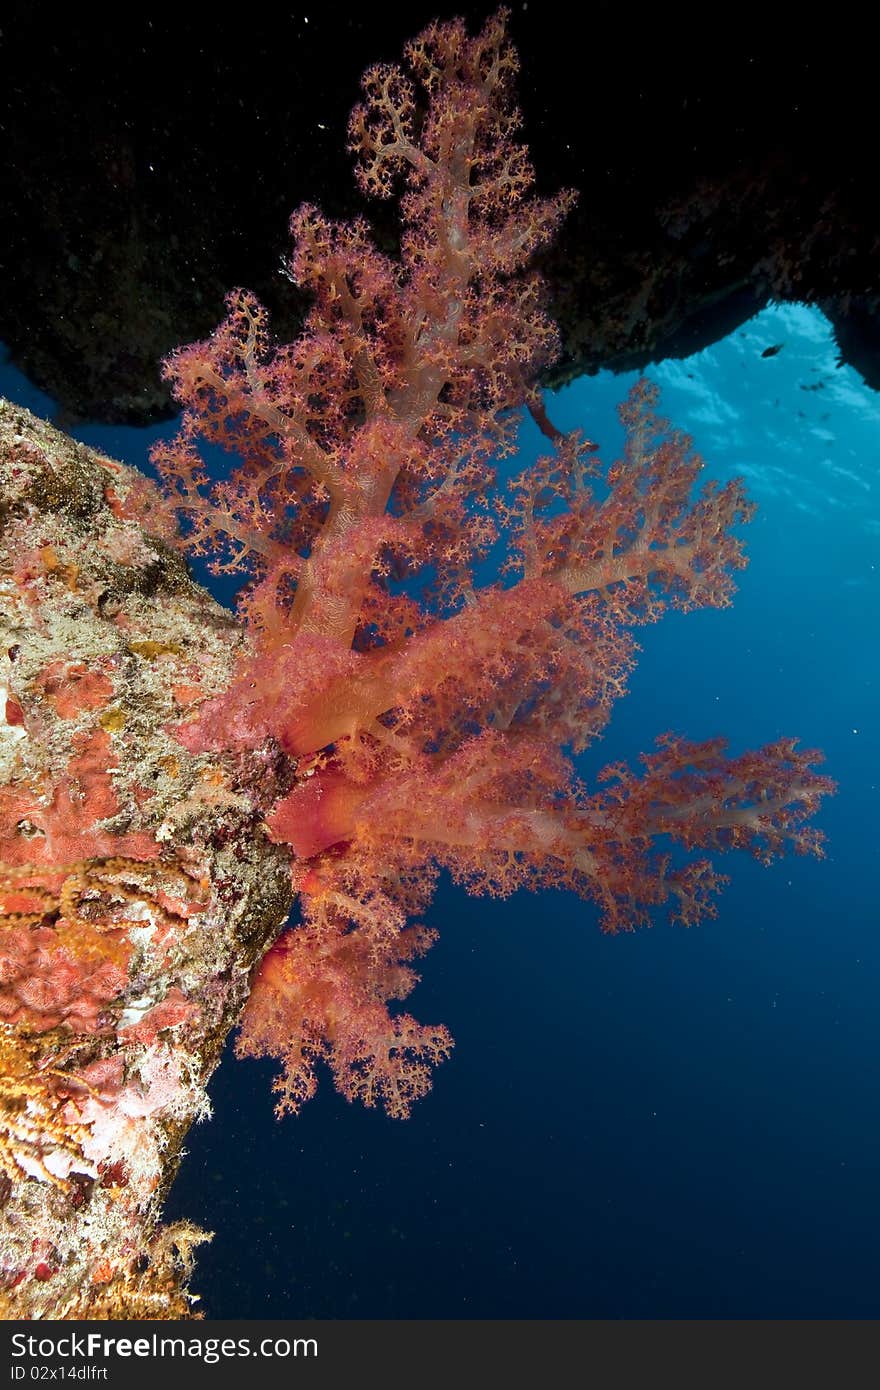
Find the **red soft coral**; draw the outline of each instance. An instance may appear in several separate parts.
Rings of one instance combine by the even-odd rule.
[[[656,415],[656,388],[640,382],[620,410],[627,440],[621,457],[603,471],[593,443],[553,428],[534,384],[557,344],[530,258],[553,234],[573,195],[537,198],[511,89],[518,65],[500,12],[472,39],[461,22],[431,26],[406,50],[406,68],[377,66],[364,77],[365,101],[353,112],[349,137],[363,191],[385,197],[402,185],[400,257],[379,253],[364,222],[335,223],[307,205],[294,216],[290,275],[312,298],[303,333],[292,345],[273,345],[262,306],[243,290],[229,296],[227,319],[209,340],[178,350],[165,366],[184,411],[180,435],[153,455],[195,545],[220,572],[240,574],[251,643],[229,691],[196,707],[178,735],[190,750],[282,750],[291,785],[266,816],[271,836],[289,846],[306,921],[269,956],[254,987],[241,1047],[283,1056],[282,1108],[295,1108],[313,1091],[315,1061],[326,1057],[342,1090],[402,1114],[425,1087],[428,1063],[446,1054],[449,1038],[386,1011],[413,983],[407,960],[427,942],[404,923],[425,905],[441,867],[473,890],[505,894],[521,886],[566,885],[599,901],[609,930],[635,925],[661,902],[687,923],[711,912],[718,876],[700,850],[745,847],[766,860],[784,846],[817,851],[820,839],[802,824],[832,785],[788,739],[731,760],[720,742],[698,745],[666,738],[640,777],[616,767],[597,792],[582,787],[568,758],[601,735],[635,658],[634,625],[655,620],[666,607],[725,606],[744,558],[737,528],[752,516],[740,482],[696,488],[703,464],[687,438]],[[520,410],[527,407],[554,449],[551,454],[499,488],[495,464],[513,452]],[[240,456],[228,478],[212,482],[199,451],[203,440]]]

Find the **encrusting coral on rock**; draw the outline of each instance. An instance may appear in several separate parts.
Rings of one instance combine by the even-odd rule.
[[[173,727],[193,700],[222,691],[243,638],[234,619],[193,582],[175,545],[173,523],[154,485],[134,471],[79,445],[19,407],[0,401],[0,1078],[0,1298],[3,1316],[31,1318],[184,1317],[196,1303],[185,1291],[192,1247],[207,1236],[186,1223],[162,1226],[160,1212],[188,1126],[208,1111],[205,1086],[246,995],[251,967],[288,914],[290,891],[284,855],[259,832],[252,803],[233,791],[216,758],[190,755],[173,737]]]

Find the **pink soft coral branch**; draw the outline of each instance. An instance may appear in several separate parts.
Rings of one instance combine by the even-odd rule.
[[[274,749],[285,761],[288,789],[268,804],[255,771],[250,784],[273,838],[289,846],[304,919],[267,957],[248,1008],[239,1050],[282,1057],[281,1109],[296,1109],[314,1090],[316,1062],[327,1060],[343,1093],[404,1115],[451,1044],[443,1028],[425,1030],[386,1006],[407,996],[416,978],[408,963],[431,939],[405,923],[425,908],[443,867],[472,890],[506,894],[522,886],[565,885],[599,902],[608,930],[636,925],[659,903],[687,924],[711,913],[720,878],[700,851],[745,848],[767,861],[787,846],[817,853],[820,839],[805,823],[831,785],[789,739],[729,760],[721,740],[697,745],[666,737],[638,777],[623,767],[610,768],[599,791],[582,787],[564,750],[580,751],[602,732],[634,662],[633,625],[655,620],[666,607],[725,606],[745,557],[735,528],[752,514],[739,481],[694,492],[703,465],[688,439],[655,414],[657,389],[642,381],[620,409],[627,439],[621,458],[603,471],[593,443],[552,426],[534,383],[558,345],[530,257],[551,238],[573,195],[538,198],[512,95],[517,65],[502,10],[473,38],[461,22],[431,26],[405,50],[406,66],[371,68],[349,129],[362,191],[385,198],[402,188],[400,256],[380,254],[364,221],[336,224],[308,205],[294,216],[290,276],[311,294],[312,308],[295,343],[273,345],[262,306],[242,290],[229,296],[227,319],[209,340],[177,351],[166,367],[184,411],[179,437],[154,455],[198,552],[245,583],[239,600],[253,639],[229,691],[201,705],[179,736],[192,751],[228,750],[248,786],[248,755]],[[499,488],[495,464],[514,451],[521,409],[528,407],[554,452]],[[211,482],[201,461],[200,441],[221,444],[240,459],[227,478]],[[494,580],[484,576],[502,548],[507,557]]]

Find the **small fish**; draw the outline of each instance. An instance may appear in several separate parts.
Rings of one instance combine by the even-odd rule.
[[[769,358],[778,354],[783,348],[784,344],[779,344],[766,347],[761,354],[761,358]]]

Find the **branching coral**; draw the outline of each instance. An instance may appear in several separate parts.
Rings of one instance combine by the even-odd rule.
[[[86,1126],[71,1121],[62,1114],[66,1096],[60,1089],[71,1082],[62,1072],[47,1066],[38,1043],[26,1041],[7,1024],[0,1024],[0,1167],[11,1181],[32,1175],[57,1186],[63,1191],[69,1191],[69,1184],[61,1174],[48,1166],[47,1159],[60,1152],[69,1161],[83,1163],[82,1146],[88,1135]]]
[[[385,1006],[406,996],[415,978],[408,964],[430,938],[405,923],[426,906],[440,868],[475,891],[506,894],[522,886],[565,885],[599,902],[608,930],[635,926],[661,903],[686,924],[710,913],[720,879],[700,849],[747,848],[766,862],[787,845],[818,853],[821,839],[803,826],[831,785],[790,739],[730,760],[721,741],[698,744],[667,736],[645,760],[644,776],[612,766],[597,791],[583,787],[570,758],[601,734],[634,662],[633,626],[657,619],[666,607],[725,606],[744,558],[738,529],[752,514],[740,482],[697,487],[703,465],[688,439],[656,414],[656,389],[643,381],[620,409],[627,440],[621,458],[603,470],[592,442],[553,427],[534,383],[557,346],[530,258],[552,237],[573,196],[537,197],[512,93],[517,64],[502,10],[473,38],[460,21],[433,25],[407,47],[405,68],[380,64],[364,76],[365,99],[351,116],[350,143],[363,193],[385,198],[401,187],[399,256],[377,251],[365,222],[333,223],[309,205],[294,214],[290,277],[313,297],[304,332],[292,345],[273,345],[263,307],[244,290],[229,295],[227,318],[210,339],[177,351],[166,368],[184,412],[180,434],[153,454],[195,549],[220,573],[239,575],[251,643],[228,692],[194,706],[178,737],[191,752],[235,753],[239,770],[278,749],[287,758],[288,784],[273,795],[265,821],[273,838],[289,847],[304,922],[267,957],[247,1009],[239,1050],[282,1057],[281,1108],[295,1109],[314,1089],[314,1062],[326,1057],[343,1092],[404,1115],[451,1043],[443,1028],[423,1029]],[[512,479],[508,469],[521,409],[529,408],[553,452]],[[239,457],[228,477],[211,480],[201,444],[220,445]]]

